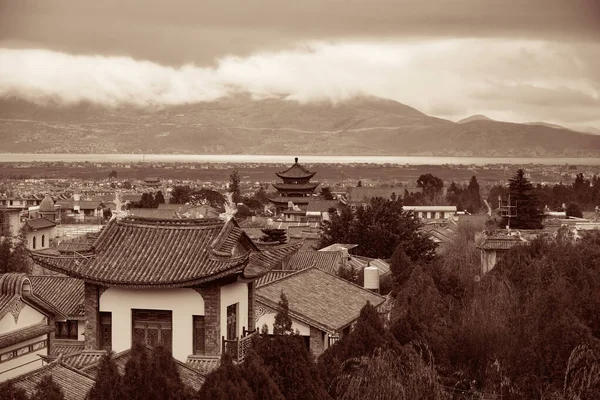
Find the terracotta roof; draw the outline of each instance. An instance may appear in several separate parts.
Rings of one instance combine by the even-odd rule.
[[[285,170],[280,172],[277,172],[276,175],[281,178],[288,178],[292,179],[294,178],[303,179],[307,179],[312,178],[315,174],[315,172],[311,172],[307,169],[298,163],[298,158],[295,158],[295,162],[292,166]]]
[[[511,248],[515,245],[524,243],[524,240],[515,236],[502,235],[486,236],[481,243],[477,247],[483,250],[507,250]]]
[[[380,277],[388,274],[391,272],[389,263],[383,260],[379,259],[375,259],[367,257],[350,255],[349,263],[354,269],[359,268],[364,268],[368,265],[373,266],[378,268]]]
[[[285,294],[289,303],[289,309],[291,317],[327,332],[336,332],[345,327],[357,319],[363,306],[368,301],[376,307],[384,302],[385,298],[362,288],[336,276],[327,273],[315,268],[309,268],[289,275],[283,278],[262,286],[256,290],[257,301],[270,308],[277,309],[281,293]]]
[[[81,210],[94,210],[100,208],[102,202],[98,201],[88,200],[73,201],[75,200],[60,200],[56,203],[65,209],[74,209],[78,205]]]
[[[344,249],[350,250],[359,246],[356,244],[346,244],[336,243],[329,246],[327,246],[318,250],[319,251],[340,251]]]
[[[50,356],[58,356],[62,354],[63,356],[80,353],[84,350],[85,345],[84,341],[81,341],[69,339],[55,339],[51,349],[50,350]]]
[[[37,385],[45,375],[51,375],[55,383],[60,386],[64,394],[66,400],[84,400],[88,393],[95,383],[94,379],[87,375],[69,366],[62,364],[59,359],[45,366],[22,375],[12,380],[15,387],[22,389],[31,397],[35,391]]]
[[[297,252],[303,246],[303,241],[298,241],[280,245],[273,245],[265,247],[262,247],[260,252],[256,252],[251,255],[251,261],[244,271],[244,277],[249,278],[256,278],[261,276],[274,269],[279,267],[282,263],[283,259]]]
[[[282,269],[287,270],[301,270],[312,267],[314,266],[323,271],[333,274],[337,273],[342,262],[341,252],[337,251],[312,251],[299,251],[284,260]]]
[[[298,184],[290,183],[276,183],[272,184],[274,188],[280,191],[291,191],[295,190],[308,191],[314,191],[319,184],[319,182],[312,182],[308,183],[296,183]]]
[[[52,304],[70,319],[80,319],[85,316],[83,304],[84,304],[84,281],[75,278],[56,276],[32,276],[30,278],[34,292],[40,297]]]
[[[283,278],[291,274],[297,272],[293,270],[272,270],[265,275],[256,280],[256,288],[260,287]]]
[[[233,220],[225,224],[221,221],[208,219],[192,220],[165,220],[127,217],[119,220],[114,219],[108,224],[93,245],[94,251],[91,256],[81,256],[51,255],[40,252],[29,252],[35,262],[51,270],[98,284],[145,287],[178,286],[189,286],[241,271],[248,261],[251,249],[242,254],[233,256],[233,245],[244,234]]]
[[[56,223],[53,222],[45,218],[41,217],[42,218],[30,219],[25,221],[26,226],[31,229],[34,230],[44,229],[51,228],[56,226]]]
[[[50,332],[54,331],[54,326],[49,325],[46,323],[39,323],[22,329],[16,330],[6,334],[0,335],[0,349],[3,349],[9,346],[31,339],[47,334]]]
[[[66,355],[62,357],[63,363],[67,364],[74,368],[79,369],[92,364],[99,362],[102,357],[107,353],[103,350],[84,350],[79,352],[71,354]]]
[[[173,360],[177,366],[178,371],[182,381],[185,385],[197,391],[201,388],[205,380],[204,376],[200,371],[195,369],[176,359]],[[123,375],[125,371],[125,366],[130,357],[131,349],[129,349],[114,355],[114,359],[120,374]],[[96,374],[97,374],[100,361],[99,360],[80,369],[82,372],[95,378]],[[152,355],[153,349],[147,348],[148,355]]]
[[[189,355],[187,361],[187,365],[192,368],[199,371],[202,375],[207,375],[214,370],[219,367],[220,363],[220,356],[211,356],[193,355]]]
[[[93,246],[93,241],[81,240],[78,237],[77,239],[68,241],[61,241],[55,248],[58,252],[66,254],[81,253],[87,253],[93,251],[92,244]]]

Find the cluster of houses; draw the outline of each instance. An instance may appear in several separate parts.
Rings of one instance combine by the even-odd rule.
[[[36,267],[31,274],[11,273],[0,275],[0,383],[9,380],[30,394],[44,375],[51,374],[69,399],[83,399],[94,383],[100,359],[107,351],[113,351],[120,371],[124,369],[133,341],[145,343],[150,351],[159,344],[170,348],[183,382],[197,391],[207,374],[218,366],[222,352],[228,352],[238,361],[244,358],[251,339],[260,329],[272,333],[282,293],[287,297],[293,330],[304,338],[307,347],[316,357],[349,332],[367,301],[375,306],[384,318],[388,318],[392,299],[379,294],[379,281],[391,272],[387,261],[356,255],[356,245],[339,243],[314,251],[315,233],[310,222],[323,220],[338,207],[339,201],[315,200],[313,193],[318,184],[310,181],[314,175],[295,160],[292,167],[276,175],[284,181],[275,185],[280,195],[271,200],[282,220],[261,228],[241,225],[234,219],[212,214],[210,209],[180,208],[162,209],[166,215],[135,215],[120,213],[121,199],[115,198],[115,215],[100,232],[86,235],[73,242],[52,243],[52,237],[64,208],[85,210],[88,205],[75,198],[68,204],[44,196],[37,205],[27,205],[27,219],[21,220],[23,210],[16,206],[3,209],[10,234],[16,235],[20,225],[27,225],[27,246]],[[412,211],[426,222],[424,228],[441,247],[451,240],[456,230],[456,208],[440,207],[412,207]],[[482,274],[492,268],[504,251],[526,239],[517,235],[497,235],[477,239],[482,256]],[[337,276],[341,268],[351,268],[363,276],[361,287]],[[368,196],[361,196],[355,205],[368,201]]]

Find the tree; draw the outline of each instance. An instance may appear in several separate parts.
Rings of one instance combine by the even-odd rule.
[[[253,198],[257,200],[262,206],[267,205],[270,203],[268,195],[265,189],[261,186],[258,191],[254,194]]]
[[[321,197],[325,200],[334,200],[333,194],[332,193],[330,187],[322,187],[320,193]]]
[[[191,190],[190,186],[175,186],[171,193],[171,197],[169,203],[172,204],[185,204],[189,201],[189,197],[192,190]]]
[[[333,215],[330,221],[324,221],[322,225],[323,232],[319,244],[320,248],[336,243],[352,243],[358,245],[359,254],[368,257],[388,259],[401,243],[411,259],[428,261],[434,258],[436,245],[427,234],[420,230],[421,222],[410,212],[403,211],[401,200],[392,200],[375,197],[371,199],[369,204],[365,207],[360,207],[354,212],[347,207],[342,207],[340,215]]]
[[[124,398],[131,400],[147,400],[151,399],[151,392],[152,388],[150,362],[145,345],[136,339],[132,346],[129,359],[125,365],[125,372],[123,378],[123,388]]]
[[[232,199],[235,204],[237,204],[242,201],[241,200],[241,196],[240,179],[237,169],[235,170],[234,170],[230,176],[229,193],[230,191],[233,195]]]
[[[154,201],[158,204],[165,204],[165,199],[163,194],[160,190],[156,193]]]
[[[103,217],[105,220],[109,220],[111,219],[113,214],[111,209],[109,208],[105,208],[102,210],[103,216]]]
[[[159,205],[156,203],[155,205],[155,202],[154,197],[152,193],[143,193],[140,201],[138,206],[141,208],[155,208]]]
[[[422,175],[417,179],[417,187],[421,188],[424,196],[431,201],[433,201],[435,197],[441,194],[444,185],[441,179],[429,173]]]
[[[517,216],[510,219],[511,227],[522,229],[538,229],[542,228],[542,224],[543,214],[537,198],[533,192],[533,186],[526,177],[523,170],[519,169],[513,177],[509,181],[510,199],[511,205],[516,205],[516,210]],[[503,224],[508,222],[505,217]]]
[[[10,272],[9,267],[10,263],[11,249],[11,242],[9,238],[2,238],[0,241],[0,273],[5,273]]]
[[[120,375],[112,353],[106,353],[101,359],[99,365],[95,383],[88,395],[88,400],[119,400],[125,397],[122,391],[122,379]]]
[[[252,390],[244,378],[239,366],[234,365],[230,357],[225,352],[222,357],[220,366],[209,374],[198,393],[197,400],[254,400],[255,398]]]
[[[293,333],[292,326],[292,322],[291,318],[289,314],[289,304],[287,298],[283,292],[281,292],[280,299],[278,303],[279,309],[276,315],[275,315],[273,327],[275,335],[285,335]]]
[[[0,399],[13,400],[27,400],[29,399],[26,393],[23,389],[15,387],[11,380],[10,381],[0,384]]]
[[[578,203],[572,202],[570,203],[569,203],[566,209],[566,216],[568,217],[572,217],[583,218],[583,214],[581,208]]]
[[[113,169],[108,175],[109,178],[115,178],[116,180],[117,176],[117,171]]]
[[[393,277],[394,283],[393,281],[394,287],[400,287],[407,281],[411,274],[414,267],[413,263],[407,255],[402,245],[399,245],[395,250],[390,260],[390,269]]]
[[[476,176],[472,176],[472,177],[467,188],[467,192],[469,197],[469,201],[467,206],[467,210],[472,213],[478,212],[481,207],[481,202],[480,188]]]
[[[28,254],[28,251],[26,245],[27,239],[26,235],[27,229],[25,226],[20,230],[18,238],[12,240],[12,244],[10,253],[7,264],[5,264],[5,272],[30,273],[32,268],[32,262]],[[7,244],[3,244],[3,253],[6,254],[6,248]],[[10,242],[7,238],[3,242]]]
[[[36,386],[33,395],[33,399],[40,400],[65,400],[64,394],[61,388],[58,384],[53,381],[52,375],[48,374],[43,376]]]
[[[362,187],[362,182],[360,179],[357,183],[357,187]]]
[[[159,345],[154,350],[150,366],[150,372],[151,394],[150,399],[159,400],[166,399],[179,400],[183,400],[187,399],[186,388],[182,382],[175,362],[170,351],[166,347]]]
[[[285,400],[274,380],[271,377],[264,363],[258,354],[251,349],[246,356],[242,365],[242,374],[252,391],[255,399]]]

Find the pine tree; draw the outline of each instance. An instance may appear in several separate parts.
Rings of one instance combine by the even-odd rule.
[[[13,242],[13,246],[12,251],[10,255],[8,264],[7,268],[7,272],[17,272],[30,273],[32,268],[32,262],[28,254],[27,246],[26,248],[27,239],[26,235],[27,231],[24,226],[20,231],[18,236]]]
[[[538,200],[536,196],[533,192],[533,186],[526,177],[523,170],[519,169],[513,177],[509,181],[510,199],[511,205],[516,205],[516,210],[517,216],[510,219],[511,228],[526,229],[538,229],[542,228],[542,224],[543,214]],[[505,217],[503,224],[508,222]]]
[[[36,386],[35,391],[32,398],[38,400],[65,400],[64,394],[61,388],[54,381],[51,375],[45,375]]]
[[[280,300],[278,304],[279,310],[275,316],[274,320],[273,329],[275,335],[284,335],[293,333],[292,326],[292,322],[291,318],[289,314],[289,304],[287,298],[283,292],[281,291]]]
[[[0,399],[7,400],[27,400],[29,399],[26,393],[23,389],[17,388],[13,385],[12,381],[8,381],[0,385]]]
[[[472,177],[468,186],[467,191],[469,197],[468,212],[475,213],[479,211],[481,207],[481,202],[480,188],[476,176],[472,176]]]
[[[165,203],[165,199],[163,194],[162,191],[158,191],[155,196],[155,197],[154,201],[158,204],[163,204]]]
[[[140,342],[135,340],[131,349],[130,357],[125,366],[125,372],[123,378],[123,388],[124,398],[131,400],[147,400],[151,399],[151,377],[150,360],[148,356],[146,346]]]
[[[122,391],[122,378],[119,373],[112,353],[108,353],[101,358],[95,384],[91,389],[88,395],[88,400],[119,400],[125,397]]]
[[[252,390],[255,399],[285,400],[277,385],[271,377],[267,369],[262,360],[255,351],[251,350],[247,355],[242,366],[242,373],[244,378]]]
[[[151,399],[160,400],[166,399],[179,400],[185,400],[185,387],[181,379],[175,362],[170,351],[165,346],[157,346],[154,351],[150,367],[151,385]]]
[[[221,365],[207,376],[205,381],[198,393],[197,400],[254,400],[253,391],[243,377],[240,368],[232,362],[231,358],[225,353],[221,360]]]

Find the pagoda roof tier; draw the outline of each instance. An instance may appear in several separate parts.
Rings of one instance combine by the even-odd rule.
[[[307,169],[298,163],[298,159],[296,156],[295,162],[291,167],[286,170],[276,173],[276,175],[282,179],[309,179],[313,177],[317,172],[311,172]]]
[[[319,182],[311,182],[309,183],[296,183],[298,184],[290,183],[274,183],[273,185],[277,190],[281,192],[294,191],[300,191],[313,192],[319,184]]]
[[[276,257],[269,254],[260,255],[261,251],[243,231],[234,219],[224,222],[217,219],[160,219],[128,217],[120,219],[114,219],[110,222],[91,246],[91,251],[85,254],[77,253],[67,255],[51,249],[30,252],[31,258],[37,263],[48,269],[95,284],[106,286],[119,286],[135,288],[186,287],[194,286],[228,276],[244,274],[246,269],[251,270],[250,276],[255,276],[257,271],[268,272],[268,268],[275,267],[277,263],[269,263]],[[297,249],[288,246],[283,253],[292,253]]]
[[[282,204],[287,206],[288,202],[291,202],[295,204],[307,204],[311,201],[312,197],[291,197],[279,196],[277,197],[269,199],[272,203],[277,204]]]

